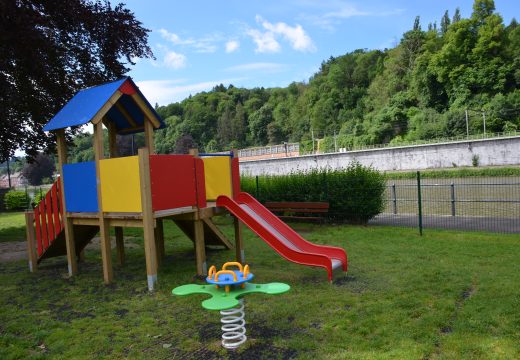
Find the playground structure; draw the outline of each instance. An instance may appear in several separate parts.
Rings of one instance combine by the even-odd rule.
[[[99,231],[104,282],[108,284],[113,281],[112,254],[110,227],[114,228],[118,263],[125,262],[123,227],[137,227],[143,230],[148,289],[153,290],[157,281],[157,270],[164,255],[164,240],[163,221],[172,220],[194,243],[198,276],[207,274],[205,246],[216,245],[231,249],[233,245],[212,221],[212,217],[231,213],[234,217],[234,231],[236,260],[243,264],[244,258],[241,221],[248,226],[282,256],[295,263],[326,268],[330,282],[334,268],[347,270],[346,252],[340,248],[316,245],[306,241],[252,197],[240,191],[239,162],[233,153],[199,155],[195,149],[188,155],[158,155],[154,153],[153,131],[165,127],[161,119],[130,78],[126,78],[80,91],[45,125],[44,130],[53,132],[57,140],[59,178],[34,211],[26,213],[29,265],[30,271],[36,271],[38,263],[47,258],[63,255],[67,256],[69,276],[77,274],[77,260],[83,258],[83,249]],[[89,123],[93,125],[93,142],[95,161],[68,164],[65,128],[84,125]],[[138,150],[138,155],[118,157],[117,135],[131,134],[144,131],[145,147]],[[103,125],[108,131],[108,154],[105,154]]]
[[[211,298],[203,301],[202,306],[208,310],[220,310],[222,327],[222,346],[227,349],[236,349],[247,340],[245,321],[244,301],[243,296],[253,293],[261,293],[273,295],[285,293],[290,290],[290,286],[286,284],[282,283],[256,284],[250,283],[254,276],[249,270],[249,265],[242,266],[240,262],[228,262],[223,265],[221,271],[216,271],[216,266],[211,266],[206,281],[209,285],[204,285],[190,284],[179,286],[172,290],[172,294],[180,296],[184,296],[194,294],[204,294],[211,295]],[[238,270],[228,270],[230,266],[238,267]]]

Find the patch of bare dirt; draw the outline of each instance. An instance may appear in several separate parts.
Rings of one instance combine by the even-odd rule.
[[[18,261],[20,260],[27,259],[27,243],[24,241],[20,242],[4,242],[0,243],[0,262]]]
[[[0,243],[0,263],[5,262],[17,261],[21,260],[28,259],[27,254],[27,245],[26,241],[18,241],[16,242],[4,242]],[[91,250],[100,250],[100,237],[94,237],[91,241],[86,247],[86,249]],[[125,237],[125,248],[136,248],[140,246],[128,240],[133,239],[133,237]],[[115,249],[116,245],[114,236],[111,240],[112,249]]]

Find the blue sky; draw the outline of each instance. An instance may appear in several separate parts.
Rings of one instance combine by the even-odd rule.
[[[420,15],[422,27],[426,28],[429,22],[438,21],[447,9],[452,17],[456,7],[460,8],[463,17],[468,17],[472,10],[473,0],[438,0],[434,1],[382,0],[369,1],[309,0],[250,0],[246,1],[232,0],[209,1],[127,0],[126,5],[150,31],[149,41],[157,60],[140,59],[129,73],[152,104],[157,103],[164,105],[181,100],[192,94],[208,90],[220,83],[242,87],[278,87],[285,86],[294,81],[307,81],[310,76],[317,71],[322,61],[332,56],[338,56],[359,48],[378,49],[395,46],[403,33],[411,28],[416,15]],[[520,3],[516,0],[495,0],[497,10],[504,18],[507,25],[513,16],[520,20]]]

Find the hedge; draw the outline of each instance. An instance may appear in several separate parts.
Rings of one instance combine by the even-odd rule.
[[[381,212],[384,207],[384,194],[386,187],[386,179],[384,174],[370,167],[366,167],[354,161],[347,168],[340,170],[331,170],[325,169],[306,172],[294,172],[287,175],[277,176],[243,177],[241,179],[241,189],[257,197],[260,202],[273,201],[324,201],[329,202],[330,206],[327,218],[331,221],[356,223],[363,224]]]
[[[6,192],[4,199],[4,203],[7,210],[22,210],[26,209],[29,204],[30,199],[25,191],[13,191]]]

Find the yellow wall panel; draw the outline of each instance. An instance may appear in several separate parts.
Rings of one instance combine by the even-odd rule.
[[[204,165],[206,196],[206,200],[215,200],[220,195],[232,196],[231,173],[230,158],[226,156],[217,156],[215,157],[211,157],[203,158]]]
[[[137,155],[128,157],[100,160],[100,174],[102,202],[102,208],[103,212],[142,212],[141,201],[141,197],[139,173],[139,165]]]

